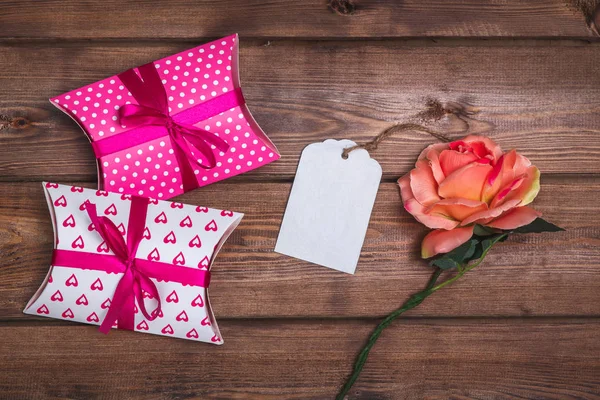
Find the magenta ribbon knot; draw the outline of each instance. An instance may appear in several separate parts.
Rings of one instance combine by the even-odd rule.
[[[107,217],[97,215],[96,205],[88,202],[86,206],[86,210],[95,229],[114,255],[92,253],[59,249],[54,250],[52,264],[53,266],[95,270],[111,273],[119,273],[123,274],[116,288],[106,315],[100,326],[99,330],[104,333],[108,333],[116,320],[120,329],[134,330],[135,320],[135,308],[136,300],[142,313],[147,320],[152,321],[161,314],[161,301],[159,292],[156,285],[151,278],[161,281],[177,282],[186,285],[208,288],[210,281],[210,273],[208,269],[199,269],[136,258],[136,254],[144,233],[149,202],[148,198],[132,195],[126,242],[115,223]],[[157,300],[158,305],[152,312],[148,312],[144,300],[144,293],[148,293],[152,297]]]
[[[154,320],[161,310],[161,303],[159,294],[155,284],[148,276],[144,266],[136,262],[136,253],[143,236],[143,225],[141,231],[139,223],[129,227],[127,243],[114,223],[108,218],[104,216],[98,217],[95,204],[91,203],[87,205],[86,210],[96,230],[115,255],[116,259],[121,262],[121,267],[123,271],[123,275],[117,286],[106,316],[100,327],[101,332],[106,333],[110,330],[114,321],[118,320],[118,324],[120,328],[133,330],[133,320],[127,316],[134,315],[135,302],[134,296],[144,317],[150,321]],[[144,300],[144,291],[148,293],[158,301],[158,306],[152,313],[148,313]],[[140,203],[145,202],[147,208],[148,200],[144,198],[136,197],[132,199],[132,210],[135,206],[139,211]],[[142,221],[144,221],[146,216],[145,210]]]
[[[118,112],[119,122],[130,129],[120,134],[111,136],[91,143],[98,158],[168,135],[171,140],[180,168],[185,191],[197,188],[198,184],[194,170],[194,165],[207,169],[215,168],[217,162],[214,151],[226,152],[229,148],[227,142],[213,133],[194,126],[194,124],[238,106],[245,104],[241,89],[237,88],[173,115],[170,113],[166,93],[159,75],[153,63],[149,63],[138,67],[139,75],[132,68],[118,75],[118,77],[139,104],[126,104],[120,107]]]

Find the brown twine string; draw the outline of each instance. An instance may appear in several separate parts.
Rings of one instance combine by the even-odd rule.
[[[370,152],[376,150],[381,142],[395,133],[410,131],[418,131],[427,133],[441,141],[450,142],[451,140],[444,135],[431,130],[421,125],[413,123],[405,123],[401,124],[396,124],[380,133],[372,141],[357,145],[347,148],[345,148],[342,153],[342,158],[347,159],[350,152],[359,149],[364,149]]]

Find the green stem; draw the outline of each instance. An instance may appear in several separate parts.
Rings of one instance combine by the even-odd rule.
[[[444,270],[437,268],[430,279],[426,288],[422,291],[412,295],[401,307],[390,314],[378,325],[371,335],[367,343],[357,357],[354,366],[353,372],[344,385],[336,397],[336,400],[344,400],[346,396],[358,378],[360,374],[372,348],[385,328],[403,313],[418,306],[423,300],[438,290],[456,281],[466,273],[481,264],[487,254],[493,245],[507,235],[501,235],[495,239],[491,246],[486,249],[481,256],[478,261],[471,265],[468,265],[463,268],[454,276],[435,286],[439,277]]]

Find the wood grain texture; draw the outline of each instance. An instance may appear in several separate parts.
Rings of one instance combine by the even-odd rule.
[[[310,0],[293,2],[284,0],[215,1],[211,0],[133,1],[126,2],[111,0],[100,2],[88,0],[28,0],[3,4],[0,37],[37,38],[191,38],[224,36],[234,32],[253,37],[414,37],[419,36],[472,37],[587,37],[595,35],[586,24],[586,16],[575,0],[507,0],[500,2],[476,2],[461,0],[442,1],[426,0],[355,0],[356,12],[346,17],[335,14],[327,6],[327,0]]]
[[[330,138],[346,138],[361,142],[369,140],[396,121],[420,123],[456,139],[469,132],[488,135],[506,149],[516,148],[532,159],[544,173],[600,173],[600,64],[598,58],[600,43],[553,45],[549,42],[524,42],[507,47],[500,42],[478,42],[470,46],[451,41],[441,45],[426,41],[341,42],[337,41],[284,41],[265,46],[260,42],[242,40],[241,71],[243,86],[251,111],[282,153],[282,160],[244,175],[244,179],[292,179],[301,150],[309,143]],[[0,47],[0,53],[7,55],[0,62],[0,114],[13,118],[0,133],[0,180],[77,180],[92,181],[96,179],[95,161],[89,143],[77,125],[47,102],[48,98],[126,69],[192,46],[188,43],[150,46],[113,44],[83,46],[76,44],[37,44]],[[397,177],[408,170],[421,150],[435,139],[424,133],[408,132],[391,138],[374,155],[382,165],[386,180]],[[437,112],[427,108],[428,101],[439,102],[446,110]]]
[[[235,210],[245,213],[245,217],[216,259],[210,293],[217,318],[282,317],[380,317],[398,307],[399,303],[426,284],[431,270],[419,256],[420,241],[427,231],[402,209],[397,186],[392,183],[381,184],[356,275],[347,275],[273,252],[290,187],[289,183],[218,183],[177,198],[182,202]],[[598,264],[600,253],[600,218],[597,200],[600,196],[600,182],[597,178],[576,179],[571,177],[543,178],[541,193],[533,204],[550,220],[568,230],[563,233],[515,236],[492,251],[485,264],[449,288],[431,297],[410,315],[435,316],[600,316],[600,270]],[[0,183],[0,276],[0,315],[4,320],[31,319],[21,311],[45,276],[51,258],[52,230],[40,183]]]
[[[224,347],[122,331],[112,331],[109,336],[102,336],[93,326],[47,324],[0,326],[0,363],[4,366],[0,389],[4,398],[105,398],[152,399],[175,398],[228,399],[331,399],[342,383],[356,354],[373,326],[372,322],[350,321],[293,321],[251,320],[221,324],[225,342]],[[512,398],[543,399],[600,399],[600,323],[597,319],[475,320],[404,321],[390,327],[377,344],[361,377],[352,391],[352,399],[507,399]]]
[[[494,249],[482,265],[455,284],[430,298],[383,333],[349,399],[600,399],[600,77],[599,0],[353,0],[357,12],[344,17],[327,8],[328,0],[179,0],[161,1],[23,0],[0,3],[0,399],[68,398],[79,399],[333,399],[376,321],[424,286],[431,271],[419,257],[419,244],[427,231],[402,209],[395,180],[411,168],[419,152],[435,138],[414,131],[392,137],[373,153],[385,172],[355,277],[273,253],[275,242],[300,153],[307,144],[331,138],[367,141],[396,122],[414,122],[457,139],[467,133],[489,135],[505,149],[518,148],[542,170],[542,191],[533,205],[549,220],[567,229],[562,233],[514,236]],[[282,159],[258,170],[182,195],[177,201],[245,212],[245,217],[216,260],[210,294],[225,341],[224,347],[122,331],[103,336],[94,327],[25,315],[21,311],[45,275],[52,253],[52,228],[39,180],[95,186],[96,172],[91,146],[75,123],[48,103],[48,98],[130,68],[234,32],[241,33],[240,73],[250,109],[282,153]]]

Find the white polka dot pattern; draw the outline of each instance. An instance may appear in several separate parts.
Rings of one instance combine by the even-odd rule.
[[[203,103],[239,87],[238,62],[238,35],[232,35],[156,61],[154,64],[163,83],[168,99],[169,111],[172,116]],[[176,196],[184,192],[179,166],[171,141],[167,136],[98,158],[99,188],[107,191],[166,199]],[[254,169],[274,161],[280,157],[278,151],[255,121],[246,105],[242,105],[194,124],[219,136],[231,146],[225,153],[214,150],[218,165],[207,170],[193,163],[198,186],[204,186]],[[118,122],[118,110],[123,104],[138,104],[117,75],[69,92],[51,99],[52,103],[70,116],[82,127],[92,142],[129,131]]]

